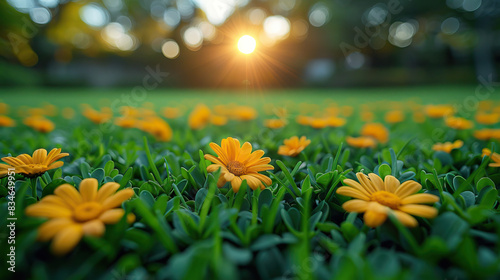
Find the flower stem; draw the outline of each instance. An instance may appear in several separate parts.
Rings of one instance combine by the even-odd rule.
[[[32,191],[32,195],[36,200],[37,198],[37,181],[35,176],[34,178],[30,178],[30,180]]]

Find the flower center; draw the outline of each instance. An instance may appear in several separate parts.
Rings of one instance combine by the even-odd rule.
[[[228,163],[227,167],[229,171],[230,172],[235,175],[238,176],[240,176],[246,174],[246,166],[238,161],[232,161]]]
[[[373,193],[371,196],[371,200],[379,203],[392,209],[398,209],[401,203],[400,198],[396,195],[392,193],[385,191],[380,191]]]
[[[96,218],[100,215],[102,211],[102,207],[99,203],[95,202],[87,202],[77,206],[74,211],[73,217],[76,221],[81,222],[85,222]]]

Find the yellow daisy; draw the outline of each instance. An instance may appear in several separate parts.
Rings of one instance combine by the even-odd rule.
[[[410,227],[414,227],[418,225],[417,221],[412,215],[427,218],[434,218],[437,214],[437,209],[433,207],[425,205],[419,205],[425,203],[434,203],[439,201],[439,197],[431,194],[423,193],[416,193],[422,189],[420,184],[415,181],[407,181],[402,184],[394,177],[388,174],[383,181],[378,175],[371,173],[368,176],[360,172],[356,173],[359,183],[350,179],[346,179],[342,182],[347,186],[340,187],[337,191],[338,194],[355,198],[344,203],[342,207],[348,212],[364,213],[364,221],[367,226],[372,227],[378,227],[385,221],[390,213],[394,214],[397,219],[404,225]]]
[[[462,147],[464,143],[460,140],[456,140],[455,142],[451,143],[452,142],[438,143],[434,144],[432,148],[435,151],[442,151],[448,153],[449,153],[454,149],[458,149]]]
[[[105,231],[105,224],[114,224],[120,221],[125,213],[124,209],[119,208],[123,201],[127,200],[134,195],[134,191],[130,188],[124,189],[117,192],[119,184],[114,182],[106,183],[99,190],[97,180],[93,178],[89,178],[84,180],[80,183],[79,191],[74,187],[68,184],[63,184],[54,190],[54,195],[45,196],[40,202],[31,205],[26,208],[26,215],[30,216],[47,218],[50,219],[39,227],[37,237],[39,241],[48,241],[52,239],[51,248],[52,252],[57,255],[64,255],[73,249],[78,243],[84,235],[89,236],[99,237],[103,235]],[[134,221],[135,217],[133,214],[129,214],[126,219],[130,223]]]
[[[221,147],[215,143],[210,143],[210,147],[219,156],[217,157],[207,154],[203,157],[213,163],[207,167],[207,172],[214,172],[221,168],[221,173],[217,185],[221,188],[226,182],[230,182],[234,192],[238,192],[243,179],[247,181],[248,186],[254,190],[258,188],[264,189],[266,185],[271,185],[272,182],[270,178],[257,172],[275,169],[268,163],[272,160],[268,157],[262,158],[264,151],[260,150],[252,151],[252,146],[249,142],[245,142],[241,147],[240,142],[236,139],[230,137],[222,140]]]
[[[492,153],[490,149],[484,148],[482,151],[482,157],[487,156],[489,156],[493,162],[488,165],[491,167],[500,167],[500,154],[496,153]]]
[[[16,157],[3,157],[2,160],[8,164],[0,164],[0,177],[4,177],[8,172],[8,168],[14,168],[16,173],[21,174],[27,177],[32,178],[41,175],[47,171],[53,169],[63,166],[64,162],[57,160],[70,155],[67,153],[61,153],[61,149],[53,148],[48,155],[46,149],[39,149],[34,152],[32,157],[28,154],[22,154]]]
[[[296,136],[284,140],[284,145],[280,146],[278,152],[281,155],[294,157],[296,156],[306,148],[311,142],[312,141],[308,139],[304,136],[303,135],[300,139]]]
[[[372,137],[382,143],[387,143],[389,138],[389,132],[387,128],[383,125],[379,123],[366,123],[362,128],[360,134],[363,136]]]
[[[377,144],[377,142],[374,138],[366,136],[354,137],[348,136],[347,138],[346,136],[346,141],[350,146],[358,148],[375,148]]]

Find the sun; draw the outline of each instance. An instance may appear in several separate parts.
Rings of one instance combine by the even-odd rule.
[[[256,45],[256,41],[253,37],[248,35],[245,35],[241,37],[238,42],[238,47],[239,51],[245,54],[250,54],[255,51]]]

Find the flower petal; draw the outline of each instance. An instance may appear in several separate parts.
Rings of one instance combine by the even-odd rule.
[[[405,226],[410,227],[414,227],[418,225],[418,223],[416,219],[408,214],[404,212],[397,210],[392,211],[392,212],[401,223]]]
[[[76,188],[68,184],[64,184],[54,189],[54,194],[62,198],[65,202],[75,208],[78,204],[82,203],[82,198],[80,194],[76,189]]]
[[[83,180],[82,180],[79,187],[80,191],[80,193],[84,202],[93,201],[96,199],[98,186],[98,181],[94,178],[88,178]]]
[[[353,199],[344,203],[342,206],[347,212],[352,212],[361,213],[366,211],[368,207],[369,202],[359,199]]]
[[[368,176],[370,179],[373,185],[376,187],[377,191],[385,191],[385,185],[381,177],[374,173],[369,173]]]
[[[127,200],[132,197],[135,193],[134,192],[131,188],[127,188],[119,191],[113,195],[104,200],[103,205],[103,210],[105,210],[113,208],[120,206],[123,201]]]
[[[96,201],[100,203],[103,203],[105,199],[106,199],[116,192],[120,186],[118,183],[114,182],[109,182],[100,187],[97,193]]]
[[[100,215],[99,220],[106,224],[114,224],[120,221],[124,214],[125,214],[125,210],[120,208],[116,208],[118,209],[111,209],[106,211],[102,214]]]
[[[369,180],[368,176],[363,173],[359,172],[355,174],[357,175],[356,176],[361,185],[364,186],[364,187],[370,194],[375,192],[378,191],[378,190],[373,183]]]
[[[231,185],[234,193],[237,193],[239,191],[242,181],[240,177],[236,176],[235,175],[232,181],[231,180]]]
[[[364,186],[363,186],[359,183],[351,179],[346,179],[342,182],[346,185],[354,189],[359,191],[360,192],[364,195],[368,197],[370,197],[370,193],[366,190]]]
[[[408,205],[403,205],[399,207],[399,211],[400,210],[409,214],[426,218],[433,218],[438,214],[438,210],[435,208],[430,206],[424,205],[410,204],[406,204]]]
[[[38,228],[38,232],[37,239],[40,241],[47,241],[51,239],[58,233],[63,229],[70,225],[74,224],[73,220],[69,218],[56,218],[48,221],[44,223]]]
[[[228,160],[224,152],[220,146],[215,143],[210,143],[209,145],[212,149],[218,156],[221,161],[222,161],[224,165],[227,165],[229,161]]]
[[[84,235],[92,236],[96,237],[100,237],[104,234],[105,230],[105,227],[102,221],[98,219],[97,219],[86,222],[82,226],[82,227]]]
[[[28,216],[42,217],[51,218],[70,218],[72,215],[72,211],[65,207],[59,206],[54,204],[44,203],[37,203],[27,206],[25,212]]]
[[[439,197],[435,195],[426,193],[418,193],[420,194],[416,194],[408,196],[402,199],[401,202],[403,204],[411,204],[430,203],[434,203],[439,201]]]
[[[47,156],[47,151],[44,149],[37,149],[33,154],[33,159],[34,163],[44,164],[43,163]]]
[[[343,186],[343,187],[338,188],[336,192],[338,194],[351,197],[360,199],[368,201],[370,200],[370,197],[366,195],[360,191],[354,188],[348,187]]]
[[[387,191],[391,193],[393,193],[397,190],[400,185],[400,181],[393,176],[392,175],[388,175],[384,178],[384,182],[386,190]]]
[[[367,211],[366,211],[363,217],[364,219],[364,223],[369,227],[370,227],[374,228],[379,226],[384,223],[387,218],[387,214],[385,213],[378,212],[378,211],[369,210]]]
[[[74,224],[76,225],[71,225],[66,227],[56,234],[52,242],[51,247],[52,252],[57,255],[65,255],[75,247],[81,239],[83,235],[82,225],[78,225]]]
[[[395,192],[395,194],[401,198],[404,198],[410,195],[414,194],[419,191],[420,191],[422,187],[418,182],[409,180],[411,181],[407,181],[400,185],[398,189]]]

